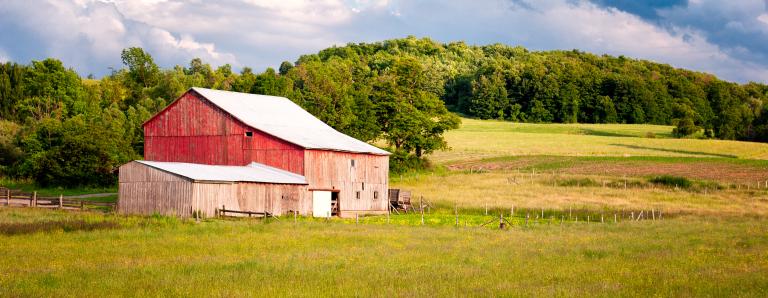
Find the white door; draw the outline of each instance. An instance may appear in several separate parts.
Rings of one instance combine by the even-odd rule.
[[[331,214],[331,191],[313,191],[313,217],[329,217]]]

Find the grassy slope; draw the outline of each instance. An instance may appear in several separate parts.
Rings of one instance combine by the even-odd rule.
[[[768,222],[735,218],[726,220],[686,218],[654,223],[542,225],[505,231],[443,227],[413,227],[314,222],[284,222],[266,224],[250,221],[186,223],[162,219],[108,218],[122,223],[126,228],[85,232],[59,232],[21,236],[0,236],[4,254],[0,262],[0,291],[11,296],[68,296],[141,295],[186,296],[192,294],[229,296],[256,295],[285,296],[489,296],[497,295],[557,296],[662,296],[679,295],[702,296],[765,296],[768,292]],[[0,222],[23,221],[40,215],[28,210],[10,212],[0,209]],[[75,214],[49,214],[45,217],[79,217]],[[102,220],[94,215],[87,215],[89,221]]]
[[[668,138],[672,127],[652,125],[592,124],[530,124],[468,119],[462,119],[463,123],[460,129],[448,132],[446,136],[449,145],[453,150],[435,153],[433,159],[440,163],[452,162],[491,157],[529,155],[584,156],[659,156],[682,157],[715,157],[757,159],[768,159],[768,144],[747,142],[716,140],[681,139]],[[655,133],[656,138],[645,138],[647,132]]]

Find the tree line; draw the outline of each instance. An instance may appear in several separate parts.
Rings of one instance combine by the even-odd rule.
[[[214,68],[198,58],[166,70],[157,66],[151,55],[140,48],[127,48],[121,54],[124,67],[100,79],[84,78],[54,58],[23,64],[8,62],[0,65],[0,173],[49,185],[114,184],[116,167],[128,161],[141,158],[143,151],[142,123],[192,86],[287,97],[336,129],[359,139],[387,145],[392,153],[392,171],[423,166],[424,156],[446,147],[443,132],[458,127],[460,120],[454,112],[477,118],[528,122],[645,123],[676,125],[675,133],[681,135],[699,134],[705,137],[768,141],[768,86],[755,83],[741,85],[720,80],[712,75],[674,68],[667,65],[623,57],[599,56],[574,50],[537,52],[504,45],[470,46],[460,42],[444,44],[427,39],[408,38],[372,43],[350,44],[299,57],[295,62],[283,62],[277,70],[269,68],[259,74],[246,66],[236,73],[229,64]]]

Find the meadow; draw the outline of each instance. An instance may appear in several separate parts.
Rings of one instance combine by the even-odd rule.
[[[252,219],[208,219],[198,222],[158,216],[138,217],[86,212],[72,212],[0,207],[0,296],[421,296],[727,296],[766,297],[768,287],[768,144],[728,141],[670,138],[671,127],[643,125],[529,124],[465,119],[461,128],[446,135],[453,150],[435,153],[431,170],[390,176],[391,187],[412,190],[416,202],[421,199],[432,203],[423,220],[415,213],[333,220],[285,217],[268,221]],[[511,225],[499,230],[499,214]],[[631,220],[641,211],[646,212],[643,220]]]
[[[49,232],[0,237],[4,254],[0,261],[0,288],[5,296],[283,296],[374,296],[378,297],[449,296],[766,296],[768,288],[768,222],[756,219],[683,217],[666,221],[624,222],[617,224],[578,223],[511,228],[505,231],[447,226],[416,226],[355,223],[349,220],[317,221],[290,221],[216,220],[197,222],[158,217],[141,218],[33,210],[0,210],[2,223],[81,219],[91,222],[116,222],[119,226],[89,231],[53,230]]]

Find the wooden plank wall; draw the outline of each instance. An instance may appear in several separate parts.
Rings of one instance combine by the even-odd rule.
[[[311,196],[307,195],[307,185],[274,184],[254,183],[238,183],[238,200],[241,210],[260,211],[266,211],[276,215],[287,214],[293,211],[297,211],[302,215],[310,215],[312,208]]]
[[[150,215],[155,213],[167,215],[186,217],[191,216],[192,206],[192,185],[191,181],[163,171],[158,170],[136,162],[131,162],[119,167],[119,187],[118,212],[122,214],[135,214]]]
[[[144,155],[146,160],[183,162],[225,165],[246,165],[254,161],[303,175],[304,157],[303,148],[257,130],[248,126],[190,90],[150,120],[144,125],[145,139],[145,150]],[[245,136],[246,131],[252,132],[252,136]]]
[[[367,211],[386,211],[388,203],[388,183],[389,157],[376,155],[318,150],[305,150],[305,176],[309,184],[309,189],[339,189],[340,211],[359,211],[363,213]],[[356,192],[360,191],[360,198],[356,199]],[[374,192],[378,192],[378,198],[374,200]],[[354,158],[355,166],[350,165]]]
[[[118,211],[123,214],[135,214],[150,215],[155,213],[183,217],[190,217],[193,211],[201,211],[203,215],[210,217],[215,216],[215,210],[223,205],[229,210],[250,211],[266,211],[276,215],[281,215],[295,210],[304,216],[312,213],[311,197],[307,193],[307,185],[300,185],[257,183],[230,183],[196,182],[135,162],[131,162],[120,167],[119,174],[119,188]]]

